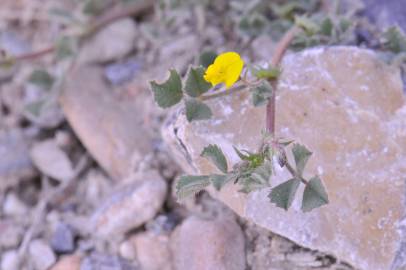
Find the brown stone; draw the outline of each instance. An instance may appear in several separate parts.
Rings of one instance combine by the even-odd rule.
[[[76,255],[70,255],[68,256],[64,256],[60,259],[58,261],[54,266],[52,266],[50,270],[80,270],[81,258],[80,256]]]
[[[187,270],[191,269],[198,270],[244,270],[246,266],[244,246],[244,237],[238,224],[233,220],[229,218],[221,218],[214,220],[207,220],[195,217],[190,217],[183,222],[173,233],[171,240],[171,248],[173,256],[175,270]]]
[[[144,157],[144,153],[151,151],[150,133],[147,130],[145,124],[145,102],[147,93],[145,88],[135,89],[139,92],[131,96],[127,93],[121,92],[122,95],[107,86],[104,82],[101,68],[94,67],[82,66],[73,71],[66,83],[61,99],[61,105],[66,117],[76,134],[87,149],[102,167],[114,178],[120,178],[128,176],[133,168],[134,164],[138,164]]]
[[[163,234],[158,235],[151,232],[144,232],[136,235],[130,239],[134,246],[138,262],[139,262],[142,269],[147,270],[171,270],[172,268],[171,255],[169,247],[169,238],[167,235]]]
[[[332,254],[362,269],[391,269],[396,266],[403,266],[406,262],[401,255],[406,252],[401,240],[403,227],[406,162],[406,109],[399,70],[378,60],[372,51],[349,47],[312,48],[303,52],[285,56],[282,67],[283,72],[278,84],[276,125],[277,135],[303,143],[314,153],[306,170],[310,175],[319,174],[326,186],[331,203],[309,213],[302,213],[300,209],[301,195],[296,199],[289,211],[285,211],[270,203],[267,197],[269,189],[252,192],[247,196],[237,192],[238,186],[229,183],[219,194],[211,190],[212,195],[225,203],[240,215],[303,246]],[[164,137],[185,170],[192,173],[206,173],[215,171],[214,167],[199,155],[203,147],[211,143],[216,143],[222,148],[231,164],[239,161],[232,148],[233,145],[248,150],[256,150],[260,141],[265,118],[265,108],[253,108],[246,93],[240,93],[210,102],[215,115],[212,120],[189,124],[181,112],[163,128]],[[275,185],[288,179],[289,175],[284,171],[278,171],[270,184]]]

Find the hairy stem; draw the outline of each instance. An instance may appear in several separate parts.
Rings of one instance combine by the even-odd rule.
[[[298,30],[294,25],[290,30],[289,29],[278,43],[275,50],[273,57],[270,63],[272,67],[277,67],[280,63],[289,45],[293,39]],[[276,109],[276,80],[269,81],[274,89],[273,95],[268,102],[266,110],[266,130],[273,136],[275,135]]]
[[[198,98],[202,101],[208,100],[220,97],[234,93],[248,88],[247,87],[246,85],[238,85],[233,87],[232,87],[221,92],[218,92],[214,94],[204,95],[203,95]]]
[[[298,174],[291,164],[287,161],[286,161],[285,165],[287,169],[290,173],[292,176],[293,177],[300,180],[303,184],[307,185],[308,183],[308,181]]]
[[[88,37],[107,25],[119,19],[130,16],[139,14],[144,12],[152,8],[154,4],[155,0],[145,0],[143,1],[138,1],[125,5],[121,5],[116,8],[114,8],[96,18],[90,23],[88,28],[86,32],[82,35],[82,38]],[[54,44],[40,50],[16,56],[12,56],[5,59],[0,59],[0,65],[7,65],[7,64],[26,60],[30,60],[38,58],[53,52],[55,48]]]

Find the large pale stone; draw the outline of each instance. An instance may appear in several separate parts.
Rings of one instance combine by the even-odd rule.
[[[253,192],[247,196],[237,192],[238,187],[230,183],[219,193],[210,190],[214,196],[225,203],[240,215],[303,246],[330,253],[362,269],[393,269],[406,263],[406,244],[402,243],[403,227],[406,162],[406,109],[399,70],[381,63],[371,51],[349,47],[312,48],[301,53],[286,56],[282,65],[283,72],[278,85],[276,127],[277,135],[296,140],[308,146],[314,152],[308,167],[308,174],[319,174],[327,187],[330,201],[328,205],[305,214],[300,211],[301,195],[296,198],[290,211],[285,211],[272,205],[267,197],[269,189]],[[240,93],[210,103],[216,116],[211,120],[188,124],[183,114],[179,112],[163,128],[164,136],[183,167],[189,173],[199,172],[204,173],[215,171],[213,167],[199,155],[204,146],[210,143],[218,143],[232,164],[238,160],[232,149],[232,145],[253,151],[258,147],[265,118],[265,108],[252,108],[248,95]],[[277,184],[288,179],[288,173],[278,172],[272,183]]]
[[[76,134],[87,149],[102,167],[115,179],[126,177],[144,157],[146,153],[151,151],[152,147],[150,133],[146,127],[146,89],[139,87],[133,93],[119,92],[109,88],[103,80],[103,76],[101,68],[86,66],[81,66],[72,72],[66,84],[61,97],[61,105],[66,117]]]

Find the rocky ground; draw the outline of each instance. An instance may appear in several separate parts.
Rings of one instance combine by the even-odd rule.
[[[148,82],[165,78],[168,69],[174,67],[183,74],[203,49],[236,50],[252,62],[268,61],[271,57],[276,39],[269,33],[245,34],[237,26],[236,19],[247,4],[240,1],[207,1],[197,4],[186,1],[168,1],[155,3],[146,9],[108,24],[82,44],[73,67],[66,70],[66,62],[57,60],[51,55],[24,60],[10,67],[0,69],[0,270],[129,270],[134,269],[157,270],[221,269],[284,270],[331,269],[339,270],[356,269],[346,262],[348,253],[325,249],[325,253],[299,246],[286,238],[297,239],[288,235],[281,236],[270,231],[271,223],[263,223],[260,218],[242,214],[227,198],[203,192],[179,204],[174,194],[174,179],[189,169],[191,164],[174,147],[192,149],[201,143],[197,127],[195,142],[183,141],[184,137],[170,137],[177,112],[160,110],[153,102]],[[49,10],[58,7],[76,14],[78,1],[2,0],[0,12],[0,49],[10,55],[19,55],[47,47],[65,31],[61,17],[50,15]],[[50,90],[29,81],[31,72],[38,68],[45,69],[60,80]],[[385,87],[392,89],[401,86],[397,71],[379,69],[386,76]],[[358,41],[352,45],[368,46],[375,43],[374,34],[354,33]],[[385,108],[393,114],[399,100],[396,92]],[[27,108],[45,99],[46,103],[37,114]],[[373,121],[366,108],[362,107],[361,118]],[[112,9],[119,1],[106,1],[106,9]],[[331,71],[335,66],[326,59],[325,69]],[[318,9],[330,11],[329,4],[319,4]],[[391,121],[390,126],[402,126],[403,121]],[[376,112],[383,119],[390,114]],[[340,96],[337,100],[344,103],[346,96]],[[331,87],[327,79],[322,86]],[[178,129],[191,128],[184,125]],[[344,256],[337,259],[336,253]]]

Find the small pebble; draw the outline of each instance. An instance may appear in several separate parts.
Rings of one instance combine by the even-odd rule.
[[[24,215],[28,212],[28,208],[27,207],[14,193],[10,192],[6,195],[6,197],[3,204],[3,212],[5,215],[16,216],[20,216]]]
[[[56,262],[56,257],[54,253],[50,247],[46,242],[41,239],[37,239],[33,241],[32,241],[29,246],[29,253],[31,261],[33,264],[36,270],[46,270],[52,265]]]
[[[51,241],[51,245],[54,251],[58,253],[69,253],[74,251],[75,247],[74,239],[74,235],[71,228],[67,225],[63,223],[59,223],[54,233]]]
[[[96,253],[94,253],[84,259],[83,260],[81,264],[80,270],[136,270],[135,266],[134,266],[128,261],[117,256],[114,256],[106,254]]]

